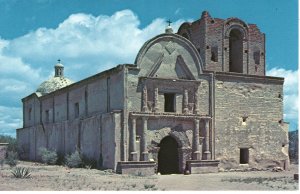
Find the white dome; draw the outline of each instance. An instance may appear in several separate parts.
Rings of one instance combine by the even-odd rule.
[[[43,82],[38,88],[36,91],[36,92],[40,92],[42,95],[47,94],[62,88],[67,86],[73,83],[74,82],[69,79],[64,77],[53,77],[48,80]]]

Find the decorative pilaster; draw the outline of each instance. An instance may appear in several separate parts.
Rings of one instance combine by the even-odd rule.
[[[128,160],[133,161],[137,161],[136,143],[136,118],[132,118],[131,121],[132,122],[132,126],[130,132],[130,140],[129,144],[130,154],[130,159]]]
[[[201,160],[201,153],[199,147],[200,147],[199,140],[199,129],[200,123],[199,119],[195,119],[194,122],[195,124],[193,132],[193,157],[192,155],[193,160]]]
[[[184,90],[183,101],[183,112],[184,114],[188,114],[188,90]]]
[[[199,102],[198,99],[199,101],[198,87],[196,87],[194,95],[195,100],[194,103],[194,114],[200,114],[199,106]]]
[[[142,101],[143,99],[142,104],[143,102],[142,107],[142,112],[147,112],[148,111],[147,100],[147,89],[146,84],[143,88],[143,97]]]
[[[205,160],[210,160],[211,158],[210,146],[209,141],[209,120],[207,119],[203,120],[205,121],[205,132],[204,147],[205,151],[204,152],[204,156],[203,156]]]
[[[147,119],[146,117],[142,117],[142,123],[143,129],[142,127],[141,143],[141,161],[148,161],[148,157],[147,142],[147,129],[148,125],[147,123]]]
[[[154,112],[158,112],[158,108],[159,110],[158,105],[158,88],[155,88],[154,93]]]

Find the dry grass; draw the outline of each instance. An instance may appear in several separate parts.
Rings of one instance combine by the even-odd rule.
[[[298,170],[295,166],[294,171],[278,172],[228,172],[194,175],[165,175],[143,176],[136,176],[115,174],[110,170],[103,171],[94,169],[76,168],[71,169],[63,166],[47,165],[38,163],[26,162],[20,162],[19,167],[24,167],[29,168],[31,175],[29,179],[15,179],[11,173],[11,169],[8,165],[4,165],[0,172],[0,190],[59,190],[82,190],[86,191],[99,190],[115,191],[122,190],[151,191],[160,190],[298,190],[298,183],[292,179],[293,172]]]

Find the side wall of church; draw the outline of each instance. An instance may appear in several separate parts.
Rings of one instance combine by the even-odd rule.
[[[76,119],[71,121],[58,122],[54,124],[37,125],[32,127],[25,128],[17,130],[18,144],[20,152],[19,153],[22,159],[34,161],[40,161],[41,157],[39,154],[39,148],[44,147],[48,149],[57,151],[58,154],[63,157],[67,154],[74,153],[76,149],[80,149],[82,155],[87,159],[97,161],[97,166],[100,168],[115,168],[116,162],[120,160],[120,143],[115,146],[115,142],[120,142],[121,120],[121,113],[117,112],[115,113],[98,114],[83,120]]]
[[[62,156],[72,153],[78,148],[84,156],[97,161],[97,166],[105,168],[115,168],[116,161],[120,161],[121,149],[121,134],[122,112],[124,105],[123,97],[124,83],[124,76],[122,68],[117,67],[114,72],[105,74],[101,76],[97,75],[60,90],[54,92],[39,98],[31,97],[23,101],[24,107],[24,128],[17,130],[18,144],[21,154],[21,158],[29,160],[41,160],[38,149],[42,147],[57,151]],[[33,122],[28,116],[29,108],[31,108],[31,112],[35,111],[37,121]]]
[[[217,160],[221,160],[220,168],[241,168],[240,163],[245,163],[252,167],[264,168],[279,165],[283,166],[284,162],[288,159],[288,126],[283,121],[283,79],[278,78],[246,77],[220,74],[216,75],[215,90],[215,156]],[[249,152],[247,161],[241,161],[243,147]]]

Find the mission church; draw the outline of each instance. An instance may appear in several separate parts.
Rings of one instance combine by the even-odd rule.
[[[265,55],[265,36],[255,24],[248,24],[237,18],[220,19],[211,17],[205,10],[199,19],[193,22],[184,22],[175,34],[169,24],[164,33],[156,36],[144,43],[136,57],[134,64],[123,64],[74,83],[64,76],[64,66],[59,62],[55,66],[55,76],[42,83],[36,91],[23,99],[23,127],[17,130],[17,140],[20,157],[25,160],[38,161],[42,160],[37,150],[42,147],[52,150],[63,156],[78,150],[86,157],[96,161],[99,169],[108,168],[124,174],[142,174],[147,175],[157,173],[165,174],[190,172],[197,173],[217,172],[221,169],[267,168],[277,166],[287,169],[289,164],[288,147],[288,124],[283,119],[283,78],[266,76]]]

